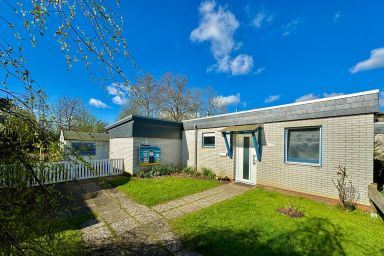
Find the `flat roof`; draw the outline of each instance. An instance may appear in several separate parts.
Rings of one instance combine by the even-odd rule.
[[[379,89],[375,89],[375,90],[366,91],[357,93],[347,94],[317,99],[305,101],[286,104],[268,107],[254,109],[242,111],[222,114],[210,116],[198,118],[184,120],[181,122],[187,122],[191,121],[208,119],[212,118],[228,116],[229,115],[233,115],[246,113],[255,112],[266,110],[270,110],[275,109],[302,105],[321,102],[334,100],[353,97],[366,95],[375,93],[379,93]]]
[[[379,112],[379,90],[371,90],[369,91],[318,99],[269,107],[268,107],[237,112],[185,120],[183,120],[183,126],[184,130],[190,130],[196,128],[201,129],[232,126],[252,124],[260,124],[278,122],[301,120],[324,118],[366,114],[373,114]]]
[[[180,122],[174,121],[157,118],[146,117],[138,115],[130,115],[126,117],[121,119],[114,123],[106,127],[106,130],[109,130],[116,127],[126,123],[129,122],[136,120],[144,122],[161,124],[166,125],[179,125],[182,123]]]
[[[63,134],[64,140],[85,141],[101,141],[108,142],[109,140],[109,136],[107,133],[103,133],[85,132],[79,132],[71,130],[69,131],[63,131]]]

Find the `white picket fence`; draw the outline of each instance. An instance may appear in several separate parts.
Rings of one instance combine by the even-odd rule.
[[[123,159],[107,159],[103,160],[90,160],[86,162],[82,162],[66,161],[60,162],[44,163],[34,168],[34,172],[36,177],[32,177],[24,179],[20,178],[22,172],[18,172],[16,169],[8,167],[4,168],[0,168],[1,177],[0,180],[0,185],[5,186],[8,184],[13,183],[12,180],[17,181],[24,180],[31,186],[35,186],[39,184],[50,184],[69,181],[86,179],[98,177],[102,177],[122,174],[124,171],[124,163]]]

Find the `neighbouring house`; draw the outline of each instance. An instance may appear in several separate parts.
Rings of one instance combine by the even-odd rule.
[[[109,141],[110,139],[108,133],[79,132],[77,131],[65,131],[61,130],[60,141],[61,145],[73,150],[74,150],[87,161],[90,160],[94,160],[109,159]]]
[[[363,92],[283,105],[220,115],[187,120],[180,123],[135,116],[129,116],[107,127],[110,137],[110,158],[125,158],[125,172],[135,173],[139,170],[142,159],[148,159],[146,152],[140,153],[147,146],[157,146],[161,152],[159,156],[161,164],[179,164],[191,166],[197,169],[204,167],[212,169],[217,175],[230,178],[238,182],[274,187],[331,199],[338,199],[338,193],[332,181],[336,176],[337,166],[345,166],[352,183],[358,190],[360,204],[369,204],[368,193],[368,184],[373,182],[373,168],[375,114],[379,113],[379,90]]]
[[[160,148],[160,164],[168,164],[181,165],[181,139],[182,123],[138,116],[128,116],[111,125],[106,128],[110,138],[110,158],[119,159],[124,158],[125,171],[132,174],[140,169],[140,148],[144,147],[154,145]]]

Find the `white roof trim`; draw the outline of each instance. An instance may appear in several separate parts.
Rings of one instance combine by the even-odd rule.
[[[358,96],[366,95],[370,94],[379,93],[379,89],[375,89],[375,90],[366,91],[357,93],[349,94],[342,95],[324,98],[294,103],[285,104],[281,105],[262,108],[248,110],[242,111],[223,114],[211,116],[192,119],[184,120],[181,122],[186,122],[198,120],[206,119],[225,116],[239,114],[252,112],[256,112],[266,110],[281,108],[293,106],[309,104],[319,102],[328,101],[337,99],[348,98]]]

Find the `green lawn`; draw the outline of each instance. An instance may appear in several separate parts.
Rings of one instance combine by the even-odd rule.
[[[338,255],[384,255],[384,224],[380,219],[372,220],[368,214],[360,211],[346,212],[338,207],[324,204],[303,198],[284,195],[279,193],[266,191],[261,189],[253,189],[243,195],[177,219],[171,223],[175,231],[181,236],[183,241],[188,247],[206,255]],[[305,218],[291,218],[276,212],[279,207],[295,206],[305,213]]]
[[[56,235],[49,238],[45,238],[40,241],[40,250],[44,251],[48,255],[85,255],[85,251],[84,244],[82,240],[80,228],[80,224],[94,217],[93,213],[89,213],[80,216],[68,218],[62,221],[62,223],[56,228],[59,228],[59,232]],[[28,251],[27,255],[41,255],[41,252]]]
[[[162,203],[185,196],[219,186],[222,184],[214,180],[207,180],[184,177],[164,176],[165,177],[153,178],[146,178],[142,179],[140,178],[120,177],[109,182],[114,186],[118,188],[117,189],[125,193],[139,203],[149,206],[151,206]]]

